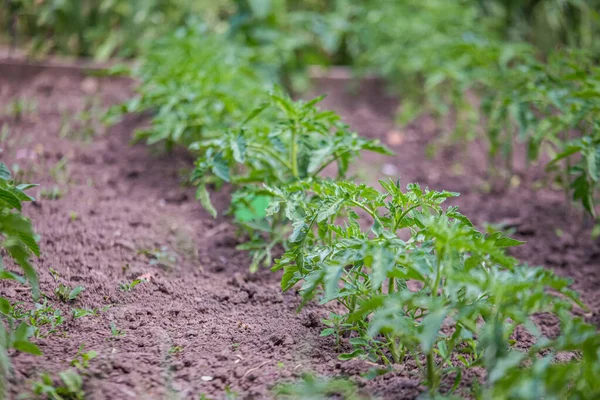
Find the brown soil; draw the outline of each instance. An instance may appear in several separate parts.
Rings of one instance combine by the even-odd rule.
[[[420,390],[414,366],[400,365],[395,372],[368,382],[358,376],[372,367],[364,361],[339,362],[332,339],[318,337],[328,310],[313,304],[296,313],[300,301],[294,292],[281,294],[278,284],[279,275],[266,271],[249,275],[247,255],[234,249],[239,239],[226,219],[213,220],[194,199],[193,189],[181,186],[179,179],[192,162],[186,154],[153,151],[142,145],[128,146],[132,131],[145,123],[144,117],[132,117],[89,142],[60,137],[61,114],[77,114],[91,96],[101,99],[103,106],[120,102],[132,92],[130,81],[84,78],[60,70],[18,75],[0,72],[0,111],[15,98],[36,99],[37,110],[18,120],[5,114],[0,120],[10,131],[0,158],[9,165],[19,164],[27,180],[39,183],[44,190],[59,186],[63,196],[55,200],[43,198],[25,208],[41,237],[42,257],[36,261],[42,289],[50,304],[61,309],[65,320],[56,332],[37,342],[45,355],[37,357],[16,353],[12,358],[15,368],[11,394],[24,393],[43,370],[55,373],[68,367],[81,345],[100,354],[91,364],[84,386],[89,399],[156,398],[197,398],[201,394],[223,399],[228,389],[246,399],[268,397],[273,383],[307,372],[355,377],[367,392],[388,399],[414,399]],[[507,222],[516,227],[515,237],[529,241],[514,254],[530,264],[544,264],[571,278],[591,310],[586,317],[598,319],[600,297],[596,293],[600,279],[600,244],[591,240],[589,228],[583,228],[580,212],[568,210],[560,193],[513,187],[502,193],[484,193],[486,156],[481,145],[469,146],[469,152],[444,151],[431,160],[424,157],[426,145],[439,135],[432,120],[424,119],[402,131],[394,130],[395,101],[385,96],[372,81],[353,92],[347,92],[343,81],[323,81],[318,87],[329,94],[324,105],[339,111],[352,126],[366,136],[382,138],[398,152],[395,158],[368,156],[357,170],[360,178],[401,174],[404,183],[417,182],[432,188],[458,191],[463,194],[455,202],[476,224]],[[55,299],[54,290],[59,283],[87,288],[70,306]],[[30,294],[13,283],[0,282],[0,294],[31,307]],[[71,307],[101,308],[110,305],[109,309],[94,317],[72,319]],[[147,273],[154,277],[129,292],[119,291],[119,283],[132,280]],[[177,260],[159,259],[147,254],[162,249]],[[215,193],[220,210],[226,209],[227,193]],[[126,333],[121,337],[111,337],[111,323]],[[521,170],[516,170],[524,183],[536,177]],[[56,171],[57,162],[66,159],[65,167]]]

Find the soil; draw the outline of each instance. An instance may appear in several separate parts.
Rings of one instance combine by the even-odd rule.
[[[35,340],[43,352],[41,358],[19,353],[12,354],[14,370],[10,394],[26,393],[42,371],[55,373],[68,367],[82,345],[98,353],[86,374],[85,391],[89,399],[172,398],[224,398],[229,391],[244,399],[268,398],[273,384],[310,371],[329,376],[355,377],[366,392],[387,399],[413,399],[421,392],[414,364],[397,365],[397,371],[369,381],[359,377],[373,366],[363,361],[339,362],[333,339],[319,337],[328,310],[312,303],[298,312],[299,296],[292,291],[282,294],[279,288],[279,275],[265,270],[253,275],[248,272],[249,257],[234,247],[242,240],[226,218],[212,219],[194,199],[194,189],[181,185],[181,179],[194,161],[184,152],[167,153],[141,144],[129,145],[133,131],[148,122],[144,116],[132,116],[105,132],[97,122],[75,123],[70,131],[60,128],[70,116],[78,115],[94,99],[102,108],[125,100],[132,94],[132,81],[80,76],[72,71],[39,69],[28,72],[0,70],[0,110],[19,97],[37,107],[18,118],[8,115],[0,116],[0,131],[6,125],[0,159],[11,166],[18,163],[24,180],[41,184],[35,194],[39,201],[24,207],[41,237],[42,256],[36,260],[42,290],[49,304],[62,310],[64,321],[49,337]],[[568,208],[560,191],[527,189],[541,176],[535,168],[526,171],[522,166],[515,169],[519,179],[502,192],[486,184],[487,158],[482,144],[449,147],[430,158],[425,157],[427,147],[441,134],[431,118],[423,118],[402,130],[393,125],[398,100],[384,94],[379,83],[370,79],[357,87],[343,80],[319,80],[319,91],[329,94],[323,106],[337,110],[354,129],[366,136],[380,138],[396,151],[396,157],[366,156],[356,170],[359,179],[401,175],[404,183],[418,182],[431,188],[458,191],[462,195],[453,202],[480,227],[487,223],[501,223],[514,227],[514,237],[528,241],[513,254],[531,265],[544,265],[571,279],[590,310],[581,312],[591,321],[599,322],[600,243],[593,241],[580,211]],[[0,294],[31,309],[31,295],[14,283],[0,282]],[[54,290],[59,283],[86,288],[71,305],[56,300]],[[74,319],[70,308],[106,308],[97,315]],[[139,277],[152,277],[131,291],[120,291],[119,284]],[[225,210],[229,198],[226,190],[214,194],[219,210]],[[91,140],[85,140],[86,126],[98,131]],[[124,337],[111,335],[111,324],[125,333]]]

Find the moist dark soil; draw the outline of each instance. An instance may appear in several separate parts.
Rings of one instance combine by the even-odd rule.
[[[193,161],[184,151],[167,152],[141,144],[129,145],[134,130],[147,124],[146,116],[132,116],[106,131],[95,119],[81,122],[82,111],[91,106],[102,109],[125,100],[133,93],[133,83],[127,80],[85,77],[65,70],[33,70],[26,73],[0,69],[0,111],[19,98],[30,105],[21,117],[4,113],[0,118],[2,162],[19,167],[19,179],[41,184],[33,193],[38,200],[24,209],[41,237],[42,256],[35,261],[46,303],[62,311],[64,322],[45,338],[34,339],[44,353],[40,358],[20,353],[11,354],[15,372],[10,382],[12,396],[26,393],[42,372],[56,373],[67,368],[81,346],[98,353],[85,374],[85,391],[89,399],[166,398],[225,398],[228,392],[245,399],[269,398],[274,383],[311,371],[328,376],[348,376],[356,379],[367,393],[387,399],[413,399],[422,391],[414,364],[398,365],[395,372],[369,381],[359,376],[374,366],[364,361],[338,362],[334,339],[319,337],[328,309],[311,303],[297,313],[300,302],[296,292],[280,293],[278,274],[265,270],[250,275],[248,255],[234,248],[243,240],[226,218],[213,219],[194,199],[194,190],[181,184]],[[481,228],[487,223],[512,226],[516,238],[528,241],[513,254],[531,265],[544,265],[571,279],[591,311],[582,311],[590,321],[599,321],[600,245],[591,239],[591,231],[579,210],[568,207],[561,192],[546,189],[532,190],[540,176],[538,170],[518,167],[511,185],[502,190],[488,183],[486,149],[478,143],[448,147],[427,159],[426,150],[442,135],[431,118],[423,118],[402,130],[394,126],[394,116],[398,102],[383,91],[377,81],[368,80],[357,86],[342,80],[321,79],[317,91],[329,94],[323,106],[336,110],[358,133],[380,139],[396,151],[396,157],[366,155],[356,169],[357,179],[374,183],[376,178],[401,176],[403,183],[418,182],[423,186],[460,192],[462,196],[452,201]],[[0,294],[30,310],[33,304],[29,291],[14,283],[0,282]],[[59,283],[86,288],[70,305],[59,301],[53,293]],[[74,319],[71,308],[101,309],[98,315]],[[229,194],[224,190],[213,194],[221,211],[227,208]],[[129,291],[120,290],[120,284],[142,277],[149,279]],[[112,336],[111,324],[125,335]],[[546,332],[558,329],[549,321]]]

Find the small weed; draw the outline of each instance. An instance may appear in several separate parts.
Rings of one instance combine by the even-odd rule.
[[[44,199],[51,200],[57,200],[63,197],[64,193],[59,187],[55,185],[52,189],[47,189],[45,188],[40,191],[40,197]]]
[[[352,330],[353,325],[349,323],[344,322],[345,317],[334,313],[330,313],[329,319],[323,319],[322,321],[328,328],[323,329],[320,334],[320,336],[324,337],[332,335],[335,337],[337,351],[339,351],[341,347],[341,339],[344,333]]]
[[[228,400],[235,400],[239,398],[239,394],[231,389],[228,385],[226,386],[225,387],[225,399]]]
[[[13,317],[18,320],[26,320],[33,329],[33,336],[36,338],[45,338],[54,333],[57,332],[57,328],[64,322],[62,315],[61,310],[53,307],[46,300],[42,303],[36,303],[33,310],[27,311],[15,307],[13,311]]]
[[[58,281],[60,277],[59,273],[51,267],[49,269],[50,276],[51,275],[54,280],[54,281]]]
[[[35,395],[40,396],[44,396],[49,399],[56,400],[61,400],[65,399],[74,400],[85,400],[85,394],[83,390],[83,379],[79,373],[73,369],[69,369],[59,373],[56,381],[47,373],[42,374],[40,380],[33,383],[32,390]]]
[[[143,279],[137,279],[130,282],[124,282],[120,283],[119,287],[121,291],[128,292],[132,291],[137,285],[147,281]]]
[[[97,316],[102,312],[104,312],[110,308],[110,304],[102,308],[100,308],[86,309],[88,308],[72,308],[73,318],[76,319],[84,317],[93,317]]]
[[[276,399],[287,400],[303,400],[316,399],[339,398],[350,400],[358,400],[367,398],[360,394],[355,383],[345,379],[335,378],[337,379],[320,378],[310,374],[303,374],[299,381],[292,383],[284,383],[276,385],[273,390]]]
[[[121,329],[116,327],[116,326],[113,321],[110,324],[111,336],[114,338],[118,337],[122,337],[126,335],[126,333]]]
[[[85,290],[84,286],[79,286],[72,288],[68,286],[61,283],[59,284],[54,293],[59,300],[65,303],[69,303],[76,299],[81,292]]]
[[[177,355],[182,353],[184,349],[180,346],[173,346],[169,349],[168,354],[171,355]]]
[[[69,213],[69,217],[71,222],[75,222],[78,218],[78,213],[74,211],[70,211]]]
[[[61,138],[65,138],[71,140],[76,140],[86,142],[90,142],[93,137],[102,132],[102,124],[100,124],[100,120],[102,113],[99,97],[91,97],[86,99],[84,109],[78,113],[74,114],[70,114],[67,112],[63,112],[61,116],[61,126],[59,134]]]
[[[63,186],[68,185],[70,177],[70,172],[69,161],[67,157],[63,157],[52,167],[50,168],[49,173],[50,175],[57,184]]]
[[[37,101],[34,99],[27,99],[23,97],[19,97],[8,104],[5,109],[4,115],[14,119],[17,122],[21,122],[26,115],[30,115],[34,116],[37,111]]]
[[[89,361],[97,357],[98,353],[94,351],[83,352],[85,345],[82,344],[79,349],[75,357],[71,362],[71,366],[75,367],[78,371],[83,371],[89,367]]]
[[[2,123],[2,127],[0,130],[0,143],[5,143],[8,139],[9,138],[11,133],[10,128],[8,124],[4,123],[3,125]]]

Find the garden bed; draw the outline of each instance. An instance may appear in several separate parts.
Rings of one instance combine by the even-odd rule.
[[[42,258],[36,260],[42,292],[48,296],[48,305],[61,309],[64,322],[46,338],[36,340],[44,354],[40,358],[16,352],[12,358],[15,369],[12,394],[26,392],[41,371],[54,372],[67,368],[82,344],[99,354],[91,363],[84,386],[89,398],[163,398],[171,395],[195,399],[201,394],[222,399],[226,392],[238,393],[241,398],[265,398],[275,383],[310,371],[329,376],[348,376],[357,379],[367,393],[390,399],[414,399],[420,391],[415,365],[396,365],[396,371],[370,381],[359,376],[374,366],[364,361],[339,362],[333,338],[319,337],[328,309],[310,304],[297,314],[300,298],[292,291],[281,294],[278,275],[265,270],[250,275],[248,255],[235,249],[240,240],[226,218],[213,219],[194,198],[194,190],[179,183],[193,161],[183,152],[166,153],[141,145],[128,146],[134,129],[147,123],[143,116],[130,117],[105,133],[94,118],[83,120],[109,105],[126,100],[133,89],[129,80],[85,77],[71,69],[13,69],[12,73],[0,69],[0,111],[19,98],[26,103],[21,118],[5,114],[0,120],[8,129],[0,159],[9,165],[18,164],[26,180],[40,184],[37,202],[26,209],[41,237]],[[400,131],[393,124],[397,101],[386,96],[376,81],[370,80],[356,88],[345,80],[320,78],[317,91],[329,94],[322,107],[333,109],[365,137],[380,138],[396,152],[395,158],[367,154],[355,169],[359,179],[401,175],[403,184],[418,182],[431,188],[461,192],[461,196],[452,201],[481,228],[486,223],[500,223],[515,228],[514,237],[528,242],[512,252],[525,263],[548,266],[561,275],[571,277],[587,306],[586,319],[599,323],[600,245],[592,239],[579,210],[569,210],[561,192],[528,189],[537,172],[516,171],[521,183],[501,192],[487,189],[485,150],[477,142],[461,153],[449,148],[430,159],[425,156],[426,147],[439,136],[433,121],[425,118]],[[53,298],[57,284],[86,287],[73,304],[66,305]],[[11,283],[1,282],[2,295],[30,309],[31,295]],[[98,315],[74,319],[70,308],[104,309]],[[213,194],[214,203],[222,212],[229,196],[225,190]],[[120,282],[131,282],[140,277],[150,278],[130,291],[120,290]],[[546,335],[557,329],[552,319],[538,318]],[[111,324],[125,335],[112,335]],[[90,126],[97,135],[85,135]]]

